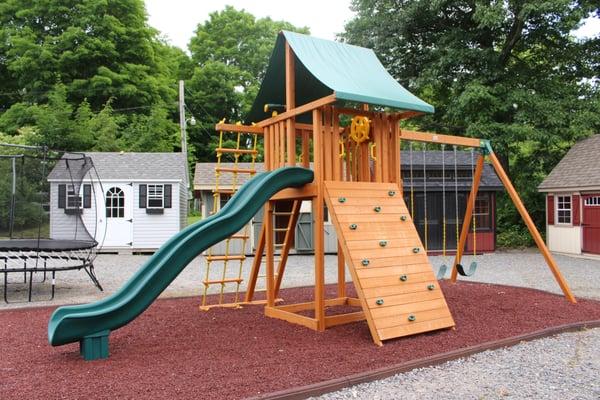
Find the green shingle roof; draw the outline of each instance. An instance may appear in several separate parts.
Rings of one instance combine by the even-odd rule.
[[[335,93],[338,100],[371,104],[399,109],[429,113],[434,112],[434,107],[412,94],[396,81],[386,70],[372,50],[343,43],[315,38],[305,35],[286,31],[282,31],[279,35],[260,89],[249,114],[246,119],[246,123],[257,122],[269,117],[263,110],[264,104],[285,104],[285,42],[287,41],[298,59],[295,64],[296,86],[296,104],[301,105],[325,96]]]

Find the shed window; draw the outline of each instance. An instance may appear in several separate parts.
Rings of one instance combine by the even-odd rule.
[[[73,185],[67,185],[67,194],[66,198],[67,200],[66,205],[66,209],[81,209],[82,207],[82,196],[78,193],[80,192],[75,192],[75,189]]]
[[[484,230],[492,228],[491,223],[490,200],[490,196],[486,193],[481,193],[483,194],[478,194],[475,203],[473,215],[475,216],[477,230]]]
[[[148,187],[147,204],[147,208],[157,208],[161,209],[164,208],[164,185],[160,184],[149,184]]]
[[[572,220],[572,206],[571,195],[567,196],[557,196],[557,223],[562,224],[571,224]]]
[[[225,206],[232,196],[232,194],[226,193],[220,193],[219,196],[219,201],[220,199],[219,206],[219,210]]]
[[[592,196],[594,197],[589,197],[585,199],[585,206],[600,206],[600,196]]]

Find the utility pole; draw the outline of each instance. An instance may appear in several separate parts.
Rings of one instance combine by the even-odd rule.
[[[185,114],[184,89],[184,81],[180,79],[179,84],[179,114],[180,120],[181,142],[181,152],[184,156],[185,164],[186,182],[188,186],[188,193],[191,187],[189,176],[188,156],[187,145],[187,139],[186,126],[187,124]]]

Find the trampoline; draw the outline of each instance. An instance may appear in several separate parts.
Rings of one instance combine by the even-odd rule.
[[[96,238],[96,186],[102,194],[101,185],[91,159],[84,154],[52,151],[44,147],[25,146],[0,143],[0,271],[3,275],[3,294],[5,302],[9,302],[9,285],[27,285],[27,301],[32,301],[33,285],[51,280],[50,301],[55,297],[57,271],[84,270],[97,290],[103,289],[94,271],[94,264],[98,242]],[[9,281],[9,274],[23,273],[21,278]],[[40,276],[34,283],[34,276]]]

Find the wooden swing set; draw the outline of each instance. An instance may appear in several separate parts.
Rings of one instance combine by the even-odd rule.
[[[411,212],[404,202],[400,152],[401,140],[471,148],[478,152],[472,176],[472,182],[450,276],[451,283],[457,281],[467,239],[472,224],[475,201],[478,192],[485,159],[492,165],[526,225],[566,299],[573,303],[577,301],[488,141],[480,139],[400,129],[400,121],[423,114],[417,106],[394,113],[368,106],[381,105],[385,100],[356,102],[360,107],[347,106],[349,94],[333,87],[333,92],[299,105],[295,102],[306,90],[306,70],[317,77],[323,76],[299,43],[315,46],[348,46],[338,43],[323,41],[283,31],[278,38],[279,53],[275,50],[270,63],[277,65],[275,58],[280,55],[284,61],[284,102],[271,108],[280,109],[253,125],[217,124],[216,131],[255,135],[263,138],[265,170],[270,171],[281,167],[300,166],[314,169],[314,182],[299,188],[282,190],[265,204],[263,224],[248,280],[244,301],[236,302],[236,306],[253,302],[260,269],[264,256],[266,287],[265,314],[319,331],[338,325],[366,319],[375,344],[382,345],[382,340],[454,326],[454,322],[413,221]],[[314,300],[297,304],[279,304],[277,300],[302,201],[312,201],[314,245]],[[338,237],[337,274],[337,289],[335,298],[325,298],[324,228],[325,206],[329,212]],[[276,252],[275,243],[274,209],[279,201],[292,201],[293,205],[277,265],[274,256]],[[363,310],[342,314],[328,315],[327,308],[341,305],[359,307]],[[349,297],[346,292],[346,265],[350,271],[358,297]]]

